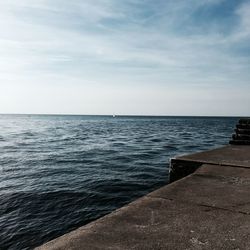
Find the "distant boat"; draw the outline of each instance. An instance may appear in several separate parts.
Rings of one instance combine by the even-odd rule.
[[[116,117],[113,113],[112,117],[115,118]]]

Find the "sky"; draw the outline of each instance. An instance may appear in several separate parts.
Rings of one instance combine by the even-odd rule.
[[[0,113],[76,114],[159,115],[250,116],[250,0],[70,0],[0,0]]]

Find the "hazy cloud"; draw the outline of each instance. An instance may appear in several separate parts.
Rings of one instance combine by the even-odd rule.
[[[234,103],[242,101],[245,105],[250,103],[250,70],[250,1],[236,0],[171,0],[167,1],[135,0],[96,0],[74,1],[58,0],[52,1],[44,0],[30,1],[7,0],[0,3],[0,112],[63,113],[113,113],[114,108],[116,113],[167,114],[196,114],[239,115],[249,113],[248,109]],[[202,102],[201,109],[196,108],[197,102]],[[33,98],[38,94],[35,88],[41,94],[41,98]],[[220,107],[213,110],[212,105]],[[42,104],[46,98],[47,105]],[[110,103],[105,109],[104,104]],[[56,97],[62,101],[56,102]],[[55,96],[60,93],[60,98]]]

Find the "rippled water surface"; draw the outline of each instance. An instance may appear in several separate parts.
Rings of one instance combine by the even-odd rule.
[[[213,148],[227,144],[233,131],[237,118],[203,118],[181,117],[120,117],[90,116],[55,116],[23,115],[0,115],[0,249],[30,249],[89,222],[167,183],[168,177],[169,159],[174,156]]]

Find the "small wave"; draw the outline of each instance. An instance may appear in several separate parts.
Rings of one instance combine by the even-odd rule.
[[[162,140],[163,139],[154,138],[150,140],[153,142],[161,142]]]
[[[198,149],[201,147],[198,145],[187,145],[182,147],[184,148],[182,149],[191,150]]]
[[[132,157],[129,155],[114,155],[116,156],[112,156],[112,161],[115,161],[121,163],[128,163],[133,161],[133,157]]]
[[[172,145],[164,145],[163,148],[169,150],[173,151],[177,150],[177,147]]]
[[[25,137],[31,137],[35,136],[35,134],[31,132],[27,131],[29,132],[25,132],[21,134],[19,134]]]

